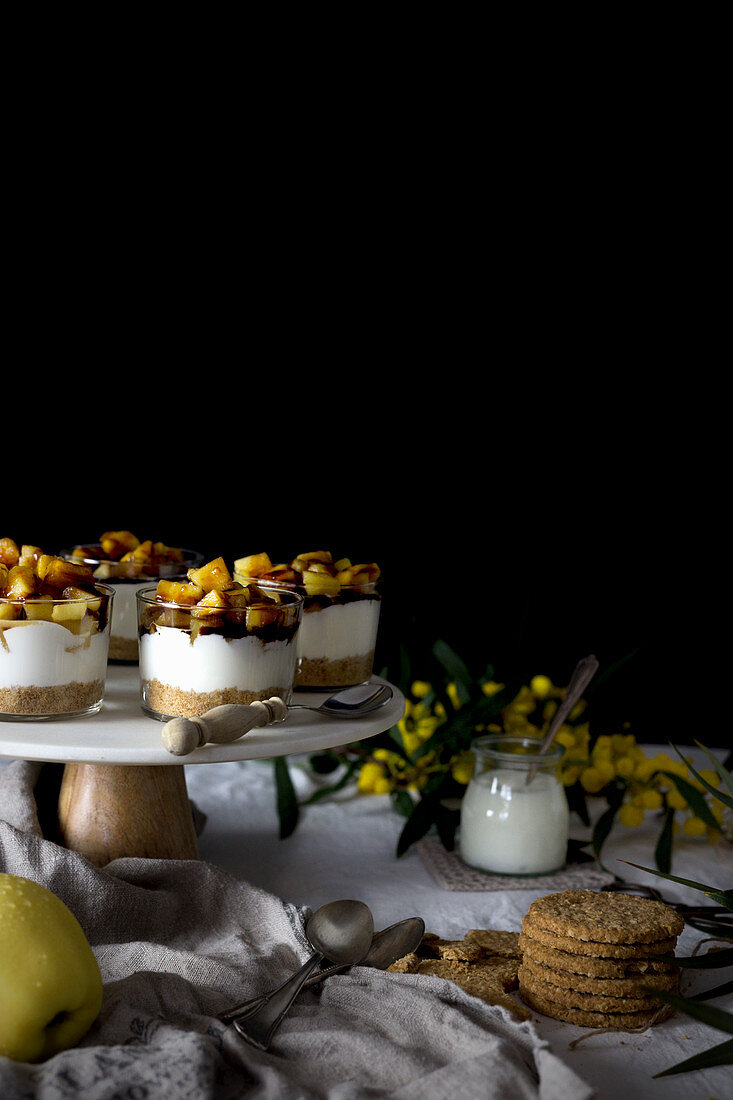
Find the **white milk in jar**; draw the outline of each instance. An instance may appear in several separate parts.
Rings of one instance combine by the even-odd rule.
[[[536,753],[538,742],[531,739],[500,736],[479,738],[472,747],[476,758],[475,770],[462,801],[460,837],[460,850],[463,860],[471,866],[494,873],[525,875],[552,872],[564,866],[568,840],[569,810],[564,790],[556,775],[557,765],[564,750],[554,746],[543,756]],[[538,765],[531,783],[527,784],[527,775],[532,764]]]

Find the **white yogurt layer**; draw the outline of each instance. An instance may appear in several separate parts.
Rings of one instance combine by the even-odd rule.
[[[76,635],[57,623],[42,621],[22,621],[0,628],[0,687],[6,688],[39,686],[44,687],[61,686],[75,682],[88,683],[105,679],[109,640],[108,632]]]
[[[318,659],[335,660],[372,654],[376,643],[380,606],[379,600],[361,600],[343,604],[335,603],[319,610],[310,612],[304,610],[298,632],[298,658],[314,660]]]
[[[567,800],[562,786],[553,775],[538,773],[529,785],[525,785],[525,775],[511,769],[496,769],[474,776],[463,797],[461,811],[460,849],[463,860],[471,866],[496,873],[525,874],[553,871],[563,866],[566,858],[569,813]]]
[[[172,627],[158,627],[140,638],[139,665],[141,679],[149,681],[156,679],[163,684],[185,691],[208,692],[230,688],[245,692],[260,692],[272,687],[292,687],[296,655],[295,643],[282,640],[265,643],[254,635],[228,640],[218,634],[199,634],[193,643],[185,631]]]

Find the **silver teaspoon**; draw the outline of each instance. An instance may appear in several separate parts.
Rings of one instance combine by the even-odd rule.
[[[161,736],[163,747],[174,756],[184,756],[208,743],[229,743],[240,738],[252,729],[283,721],[287,716],[289,710],[298,709],[312,710],[331,717],[356,719],[386,704],[393,697],[393,689],[387,684],[365,684],[336,693],[317,706],[294,704],[288,706],[278,697],[246,704],[222,704],[196,717],[173,717],[162,726]]]
[[[374,934],[371,945],[366,954],[356,965],[383,970],[387,969],[393,962],[413,951],[419,946],[425,931],[424,921],[418,917],[411,917],[396,923]],[[231,1023],[236,1018],[243,1018],[256,1010],[269,998],[270,993],[263,993],[237,1005],[218,1016],[223,1023]],[[309,976],[303,984],[303,988],[309,988],[320,983],[328,977],[345,969],[344,964],[336,964],[317,971]]]
[[[262,1050],[266,1050],[273,1034],[308,977],[325,958],[338,965],[353,965],[365,956],[372,942],[374,929],[371,911],[362,901],[343,900],[326,904],[318,909],[307,922],[306,935],[314,950],[314,954],[293,976],[271,993],[261,1007],[245,1017],[233,1019],[234,1027],[245,1040]]]

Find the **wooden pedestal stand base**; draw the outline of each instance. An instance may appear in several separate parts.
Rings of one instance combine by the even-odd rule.
[[[58,803],[58,825],[61,841],[66,847],[80,853],[96,866],[102,867],[112,860],[125,856],[173,859],[199,859],[199,854],[185,779],[184,767],[179,765],[143,766],[67,763],[64,768]]]

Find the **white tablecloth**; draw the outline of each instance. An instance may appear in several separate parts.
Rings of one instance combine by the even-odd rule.
[[[295,834],[280,841],[271,764],[253,761],[186,766],[189,795],[208,818],[199,842],[201,857],[292,902],[314,908],[327,901],[348,897],[363,900],[371,907],[377,928],[411,915],[423,916],[428,930],[445,937],[461,938],[469,928],[480,927],[520,930],[522,917],[539,892],[527,889],[482,893],[447,891],[439,888],[415,847],[398,860],[394,851],[404,820],[390,809],[388,795],[342,795],[304,808]],[[571,1051],[568,1043],[588,1031],[534,1014],[536,1029],[569,1066],[596,1088],[599,1099],[623,1096],[625,1100],[690,1100],[733,1097],[733,1066],[655,1080],[652,1075],[728,1037],[681,1014],[643,1033],[594,1033]],[[651,876],[619,862],[620,857],[653,868],[653,850],[660,825],[651,812],[639,830],[616,825],[603,852],[604,865],[624,878],[658,888],[669,898],[701,905],[708,900],[699,892]],[[733,887],[733,847],[679,835],[675,840],[673,874],[726,887]],[[720,971],[686,971],[683,988],[705,989],[722,981]],[[702,935],[688,926],[679,939],[677,954],[690,955]],[[295,758],[291,758],[291,773],[302,792],[313,789]],[[733,997],[724,997],[712,1003],[731,1010]],[[589,833],[581,826],[572,828],[572,835],[585,839]]]
[[[272,769],[268,761],[186,765],[188,792],[207,819],[199,841],[200,857],[290,902],[315,908],[327,901],[350,897],[365,901],[372,908],[376,927],[383,927],[410,915],[422,916],[429,931],[445,937],[461,938],[470,927],[520,930],[523,914],[540,891],[528,889],[482,892],[447,891],[438,886],[415,847],[399,860],[394,851],[404,820],[390,809],[388,796],[362,796],[349,792],[303,809],[297,830],[290,838],[280,841]],[[652,1075],[728,1037],[681,1014],[643,1033],[600,1033],[563,1024],[535,1013],[534,1026],[561,1059],[597,1090],[598,1099],[623,1097],[627,1100],[698,1100],[733,1098],[733,1067],[723,1067],[654,1081]],[[658,879],[619,862],[620,857],[651,867],[659,823],[650,812],[644,826],[633,831],[617,824],[604,850],[604,864],[627,880],[658,887],[667,897],[700,905],[706,901],[701,893]],[[680,836],[675,839],[673,873],[728,888],[733,887],[733,847]],[[723,980],[718,971],[686,971],[683,990],[706,988]],[[691,954],[702,935],[687,926],[678,943],[678,954]],[[297,758],[290,758],[291,773],[303,794],[313,789]],[[574,824],[571,835],[586,839],[588,830]],[[722,998],[713,1003],[732,1010],[733,997]],[[581,1034],[590,1036],[571,1051],[569,1043]]]

